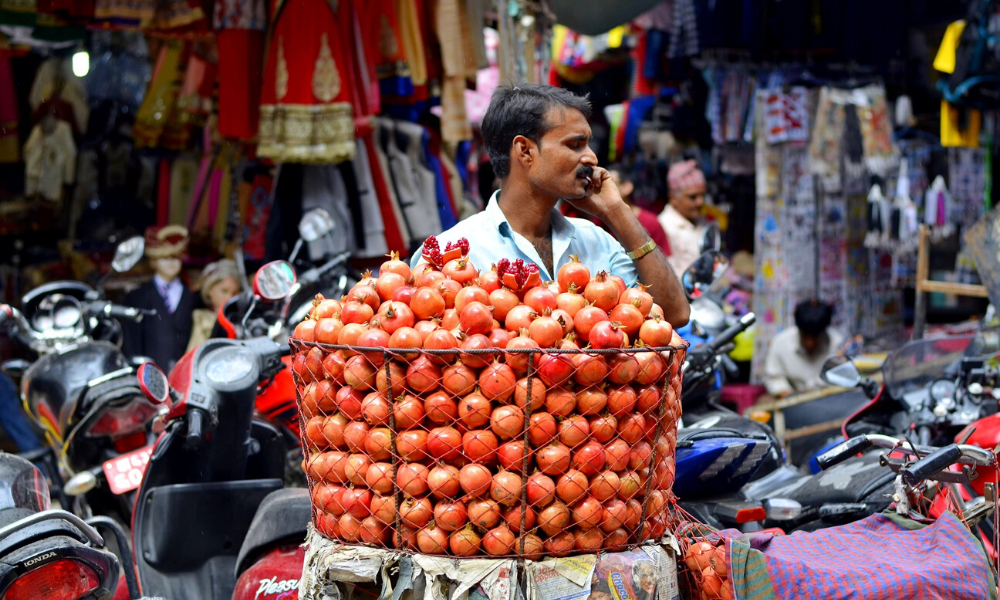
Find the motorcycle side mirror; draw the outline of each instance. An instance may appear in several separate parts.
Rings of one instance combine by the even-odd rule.
[[[253,284],[254,294],[266,300],[273,301],[282,299],[290,294],[296,282],[296,274],[292,266],[288,262],[279,260],[267,264],[260,268],[255,275]]]
[[[306,213],[301,220],[298,227],[301,238],[307,242],[315,242],[331,232],[335,227],[335,221],[328,211],[322,208],[314,208]]]
[[[830,385],[847,388],[855,387],[860,384],[862,377],[856,365],[848,358],[844,356],[832,356],[825,361],[822,367],[820,376],[822,380]]]
[[[20,379],[32,364],[24,359],[11,359],[3,363],[0,369],[5,375],[14,379]]]
[[[144,253],[145,245],[144,238],[140,236],[135,236],[124,241],[117,246],[111,265],[114,272],[123,273],[129,271],[138,264]]]
[[[721,236],[718,225],[715,223],[710,223],[705,229],[702,235],[700,247],[701,253],[710,252],[719,252],[721,249]]]
[[[149,401],[157,405],[164,404],[170,397],[170,388],[168,378],[161,368],[151,362],[146,362],[138,368],[137,375],[142,392]]]
[[[683,272],[681,279],[682,286],[689,298],[697,297],[699,291],[710,286],[717,280],[721,278],[729,268],[729,259],[719,251],[709,251],[704,253]]]

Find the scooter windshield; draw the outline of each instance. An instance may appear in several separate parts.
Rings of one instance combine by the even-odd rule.
[[[15,455],[0,452],[0,511],[11,509],[25,509],[33,513],[48,510],[50,506],[50,499],[48,486],[44,477],[37,467],[25,459]]]
[[[978,336],[970,334],[912,341],[898,348],[888,356],[883,366],[884,380],[890,395],[897,399],[907,392],[926,385],[948,373],[951,366],[957,364],[964,356],[979,355],[973,342]]]

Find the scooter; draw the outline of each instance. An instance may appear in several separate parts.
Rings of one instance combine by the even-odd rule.
[[[111,600],[139,599],[140,595],[131,554],[125,534],[116,522],[103,516],[86,520],[63,510],[51,509],[48,486],[44,477],[34,464],[16,455],[0,453],[0,479],[4,484],[0,490],[0,596],[5,600]],[[116,555],[106,548],[104,539],[99,530],[108,532],[116,538],[123,554],[124,577],[119,576],[120,563]]]
[[[139,385],[150,401],[169,407],[164,431],[157,441],[142,479],[131,525],[140,583],[143,592],[171,598],[201,598],[209,600],[260,600],[266,590],[281,588],[294,598],[305,555],[301,547],[312,512],[307,489],[283,489],[286,447],[279,429],[253,415],[259,386],[285,368],[282,358],[290,353],[287,343],[280,344],[265,336],[241,340],[211,339],[181,358],[168,377],[151,362],[141,366],[138,375]],[[255,303],[283,300],[295,284],[295,272],[287,262],[279,261],[262,266],[254,278]]]
[[[47,456],[41,457],[51,479],[64,506],[75,504],[80,515],[89,516],[91,511],[123,517],[132,513],[128,497],[118,496],[129,490],[128,481],[112,465],[123,455],[151,444],[149,426],[160,410],[143,396],[135,380],[136,367],[146,359],[128,360],[120,350],[122,332],[119,319],[140,320],[150,312],[107,302],[100,291],[76,281],[59,281],[37,287],[23,297],[21,310],[5,305],[0,307],[0,322],[14,339],[39,356],[34,363],[19,360],[6,362],[3,367],[6,373],[19,378],[26,413],[45,435],[48,443]],[[114,272],[126,272],[143,256],[143,238],[136,237],[119,244],[112,266]]]

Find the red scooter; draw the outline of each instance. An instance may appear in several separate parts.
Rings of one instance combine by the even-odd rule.
[[[283,371],[289,348],[264,336],[245,340],[211,339],[183,357],[168,377],[151,362],[140,367],[139,382],[144,394],[154,403],[170,405],[165,429],[155,444],[144,473],[131,521],[139,582],[145,594],[173,598],[197,598],[213,600],[295,600],[304,557],[301,545],[312,513],[307,489],[283,489],[286,445],[278,428],[254,416],[259,385]],[[295,273],[289,263],[278,261],[261,267],[254,279],[254,302],[278,301],[286,296],[295,284]]]

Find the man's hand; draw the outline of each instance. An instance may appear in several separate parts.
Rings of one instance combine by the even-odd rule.
[[[588,195],[582,199],[569,201],[573,206],[587,213],[606,221],[608,216],[625,203],[609,171],[601,167],[594,167],[591,185],[588,189]]]

